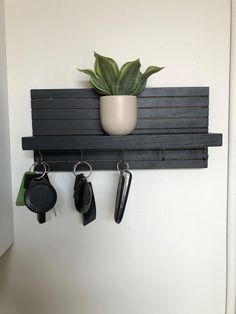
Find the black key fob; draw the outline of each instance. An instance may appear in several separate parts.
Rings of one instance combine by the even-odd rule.
[[[47,175],[45,175],[41,178],[39,179],[36,177],[38,176],[30,178],[26,184],[25,201],[26,206],[32,211],[37,214],[38,222],[41,223],[45,223],[46,221],[46,212],[47,212],[52,209],[55,205],[57,200],[57,194],[54,188],[50,183],[49,179]]]
[[[76,176],[76,178],[74,188],[74,198],[75,206],[79,213],[85,214],[89,209],[92,201],[92,197],[93,195],[91,187],[84,175],[85,174],[80,174]]]
[[[132,179],[132,175],[130,171],[126,170],[121,170],[120,173],[119,181],[118,185],[116,198],[115,211],[114,218],[117,224],[118,223],[119,224],[122,220],[124,213],[128,197],[131,183]]]
[[[94,195],[91,182],[88,182],[85,176],[81,173],[76,176],[74,188],[74,201],[77,211],[83,214],[83,224],[84,226],[96,219],[96,207]]]
[[[89,209],[83,216],[83,224],[84,226],[90,223],[94,220],[96,219],[96,206],[95,199],[93,191],[91,182],[89,182],[90,187],[92,192],[92,198],[91,203]]]

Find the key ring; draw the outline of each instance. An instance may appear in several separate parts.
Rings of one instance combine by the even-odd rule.
[[[119,171],[123,170],[121,171],[129,170],[129,166],[128,162],[122,160],[118,162],[117,165],[117,170]],[[120,168],[120,164],[121,165],[124,164],[126,165],[126,170],[125,168],[123,169]]]
[[[30,167],[29,171],[32,172],[33,169],[34,170],[37,165],[43,165],[44,171],[43,169],[42,175],[41,175],[35,179],[37,179],[37,180],[41,179],[50,171],[50,167],[48,163],[41,161],[39,162],[32,163],[34,164]],[[36,172],[37,174],[37,171]]]
[[[78,175],[77,171],[77,167],[82,164],[86,164],[89,168],[90,173],[86,176],[85,177],[86,179],[89,178],[92,173],[92,167],[88,162],[84,161],[80,161],[76,163],[73,168],[73,172],[76,177]]]

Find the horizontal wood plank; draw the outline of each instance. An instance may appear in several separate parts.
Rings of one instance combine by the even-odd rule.
[[[154,129],[169,128],[178,128],[183,127],[181,128],[196,127],[203,128],[208,126],[208,118],[161,118],[159,119],[140,119],[137,121],[136,128],[139,129],[149,129],[156,128]],[[90,120],[34,120],[33,125],[34,130],[40,129],[49,130],[72,130],[73,134],[73,130],[88,129],[86,130],[93,129],[101,129],[100,120]]]
[[[173,107],[194,107],[196,106],[207,107],[209,101],[208,97],[197,97],[199,96],[194,97],[188,96],[190,97],[171,97],[165,96],[167,97],[157,97],[147,98],[138,97],[137,102],[138,108],[151,108],[168,107],[166,108]],[[93,98],[66,98],[36,99],[32,99],[32,109],[99,109],[99,98]]]
[[[159,88],[146,88],[138,97],[162,97],[169,96],[173,97],[186,96],[208,96],[209,92],[209,87],[163,87]],[[31,99],[52,98],[67,98],[88,97],[100,97],[93,89],[32,89],[31,92]]]
[[[100,135],[106,136],[107,134],[101,129],[90,129],[70,130],[58,130],[38,129],[34,129],[33,131],[33,135],[35,136],[46,135],[50,136],[50,135],[54,136],[55,135]],[[134,134],[173,134],[200,133],[198,134],[204,133],[208,133],[208,128],[171,128],[167,129],[163,128],[159,129],[152,128],[154,129],[137,129],[137,128],[131,133]]]
[[[100,119],[100,113],[98,109],[84,109],[62,109],[40,110],[32,110],[32,120],[62,120],[69,119],[67,120],[96,119]],[[147,118],[156,118],[179,117],[203,117],[207,118],[208,114],[208,107],[179,107],[177,108],[153,108],[152,110],[140,108],[137,113],[138,115],[138,119]]]
[[[38,151],[35,151],[35,160],[40,160],[42,155],[43,160],[49,162],[59,162],[70,161],[75,163],[81,159],[89,161],[108,161],[131,160],[135,161],[137,160],[142,161],[146,161],[150,160],[155,161],[162,161],[163,157],[166,161],[169,160],[203,160],[203,149],[192,149],[190,150],[161,150],[139,151],[141,150],[133,151],[126,151],[106,150],[108,151],[100,150],[98,151],[88,150],[76,151],[61,151],[59,155],[57,151],[40,151],[41,157]]]
[[[194,169],[199,168],[207,168],[208,162],[203,160],[172,160],[168,161],[129,161],[129,168],[137,170],[152,169],[186,169],[190,168]],[[117,172],[117,161],[106,162],[108,161],[90,161],[93,170],[112,170]],[[50,162],[50,171],[65,171],[72,172],[74,164],[73,162]]]
[[[140,135],[118,136],[48,136],[26,137],[22,138],[22,146],[24,150],[69,150],[88,149],[97,150],[101,149],[132,150],[147,150],[175,148],[180,149],[195,148],[199,148],[207,146],[222,146],[222,134],[209,133],[207,134],[193,134],[149,135]]]

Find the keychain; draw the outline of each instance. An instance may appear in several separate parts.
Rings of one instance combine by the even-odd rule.
[[[55,204],[57,200],[57,194],[54,188],[51,184],[48,177],[48,173],[50,169],[48,163],[41,161],[34,163],[28,172],[26,172],[23,176],[17,198],[16,202],[17,206],[25,206],[32,211],[37,214],[38,222],[41,224],[46,222],[46,212],[54,208]],[[44,168],[42,172],[35,171],[36,167],[41,167],[40,166]]]
[[[115,221],[119,224],[122,220],[126,206],[127,201],[129,193],[131,183],[132,179],[132,175],[130,171],[129,170],[129,165],[127,162],[121,161],[117,163],[117,169],[120,173],[117,191],[115,207],[115,212],[114,217]],[[126,169],[120,169],[120,166],[123,162],[126,166]]]
[[[74,165],[73,172],[76,178],[75,180],[74,189],[74,201],[77,211],[83,214],[83,224],[84,226],[96,219],[96,207],[94,195],[91,182],[87,181],[92,172],[92,168],[90,164],[88,162],[84,161],[80,161]],[[83,164],[87,165],[89,167],[90,171],[89,175],[85,177],[86,176],[82,173],[77,173],[77,168],[79,165],[83,165]]]

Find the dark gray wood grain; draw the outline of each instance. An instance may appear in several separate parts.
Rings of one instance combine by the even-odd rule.
[[[222,134],[208,134],[209,92],[209,87],[163,87],[161,88],[146,88],[138,98],[138,119],[136,127],[132,134],[127,136],[109,136],[105,134],[101,127],[99,116],[99,95],[91,89],[57,89],[31,90],[31,96],[33,137],[26,137],[21,140],[23,149],[35,151],[35,161],[38,157],[38,150],[42,151],[43,159],[49,163],[52,171],[71,171],[75,162],[81,159],[81,148],[83,152],[83,158],[90,162],[94,170],[115,170],[118,159],[128,161],[131,169],[163,169],[186,168],[207,168],[207,161],[202,157],[207,154],[207,146],[222,146]]]
[[[139,170],[148,169],[178,169],[201,168],[207,168],[208,162],[203,160],[173,160],[164,162],[158,161],[129,161],[129,165],[130,169],[141,169]],[[89,161],[89,162],[94,170],[111,170],[116,171],[117,163],[116,161],[107,162],[105,161]],[[49,162],[51,171],[66,171],[72,173],[74,164],[73,162],[63,161],[65,162]]]
[[[162,97],[169,96],[167,97],[192,96],[209,96],[209,87],[162,87],[160,88],[146,88],[138,97]],[[86,97],[84,98],[91,97],[101,97],[92,89],[32,89],[31,92],[31,99],[50,98],[67,98]]]
[[[99,150],[103,149],[114,150],[112,149],[121,150],[146,150],[176,148],[180,149],[193,148],[199,148],[213,146],[222,146],[222,134],[207,133],[209,134],[177,134],[165,135],[167,134],[159,135],[139,135],[117,136],[46,136],[24,137],[22,141],[22,147],[26,150],[78,150],[82,149]]]
[[[67,130],[67,129],[60,131],[62,130],[57,130],[51,129],[53,130],[43,129],[35,129],[33,130],[33,134],[34,136],[47,135],[53,135],[51,136],[57,135],[61,135],[61,133],[64,135],[102,135],[107,136],[105,132],[101,129],[87,129]],[[188,129],[180,128],[171,128],[167,129],[167,128],[158,129],[152,128],[154,129],[140,129],[136,128],[132,133],[133,135],[136,134],[169,134],[190,133],[188,134],[197,133],[206,133],[208,132],[208,128],[186,128]]]
[[[196,107],[194,106],[203,107],[208,107],[208,101],[209,101],[207,96],[186,96],[170,97],[166,96],[164,97],[138,97],[137,102],[138,108],[151,108],[168,107],[166,108],[173,107]],[[32,99],[32,109],[99,109],[99,98],[85,97],[77,98],[52,98]]]
[[[208,107],[187,107],[167,108],[160,108],[154,108],[153,107],[151,111],[150,108],[139,108],[138,113],[138,119],[149,118],[153,118],[157,119],[170,117],[171,118],[178,118],[176,117],[184,118],[186,117],[191,118],[195,117],[202,118],[207,118],[208,114]],[[62,120],[67,119],[69,120],[98,119],[100,118],[100,114],[99,109],[94,109],[92,110],[87,108],[85,109],[60,109],[32,110],[32,120]]]
[[[80,150],[76,151],[61,151],[59,155],[57,151],[40,151],[41,155],[40,157],[39,151],[35,151],[35,159],[41,160],[40,159],[42,155],[44,161],[55,162],[62,162],[66,160],[70,161],[75,163],[82,159],[90,161],[108,161],[106,162],[123,160],[136,161],[162,161],[163,159],[167,161],[172,160],[203,160],[203,153],[204,149],[196,149],[174,150],[164,150],[152,150],[148,151],[142,150],[130,151],[128,150],[124,151],[112,150],[114,151],[106,150],[82,150],[82,153]]]
[[[208,125],[208,119],[199,117],[193,118],[184,118],[178,117],[180,118],[169,118],[147,119],[138,119],[136,126],[137,129],[151,129],[174,128],[186,128],[190,127],[197,128],[206,128]],[[64,135],[63,130],[71,130],[71,134],[73,134],[73,130],[88,129],[86,130],[94,129],[96,130],[101,128],[100,120],[95,119],[81,120],[76,120],[33,120],[33,130],[58,130],[58,135]]]

